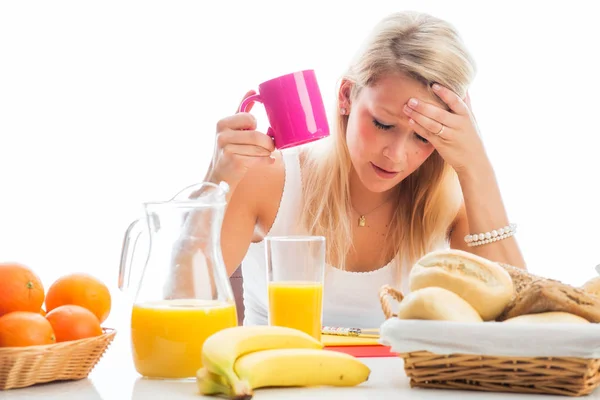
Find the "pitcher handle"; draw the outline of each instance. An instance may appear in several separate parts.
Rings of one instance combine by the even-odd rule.
[[[140,225],[140,219],[134,221],[130,224],[125,232],[120,260],[120,264],[118,282],[118,286],[121,291],[129,287],[131,274],[131,265],[137,242],[143,230],[143,225]],[[133,247],[131,253],[129,250],[130,244],[133,237]]]

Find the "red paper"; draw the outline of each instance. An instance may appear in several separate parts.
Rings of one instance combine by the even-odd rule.
[[[324,348],[328,350],[338,351],[349,354],[356,357],[397,357],[397,354],[390,352],[390,346],[374,345],[370,345],[358,346],[354,345],[352,346],[325,346]]]

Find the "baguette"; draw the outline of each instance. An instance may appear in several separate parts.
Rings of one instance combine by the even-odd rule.
[[[509,304],[497,320],[502,321],[522,315],[549,312],[565,312],[579,316],[591,322],[596,323],[600,322],[600,298],[588,293],[582,289],[573,287],[558,281],[550,279],[543,279],[533,282],[519,293]]]
[[[507,264],[501,263],[497,263],[508,272],[512,280],[514,285],[515,291],[513,299],[521,293],[525,289],[534,282],[542,280],[546,280],[547,279],[533,274],[524,269],[520,268]]]

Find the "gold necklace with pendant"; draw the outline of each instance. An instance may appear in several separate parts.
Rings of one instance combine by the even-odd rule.
[[[358,226],[361,227],[367,226],[366,225],[366,219],[364,215],[361,215],[359,218]]]
[[[366,215],[367,215],[373,212],[391,200],[391,198],[385,201],[370,211],[364,214],[359,213],[358,226],[361,227],[365,227],[366,225]],[[352,206],[353,208],[355,207],[353,206]]]

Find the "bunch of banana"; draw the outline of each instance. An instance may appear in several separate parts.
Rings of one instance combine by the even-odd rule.
[[[200,393],[204,395],[224,395],[231,399],[239,400],[252,398],[254,389],[265,387],[316,386],[355,386],[367,380],[370,373],[369,368],[353,356],[343,353],[323,349],[323,344],[306,333],[295,329],[272,326],[240,326],[222,330],[209,337],[204,344],[202,354],[203,367],[197,372],[197,382]]]

